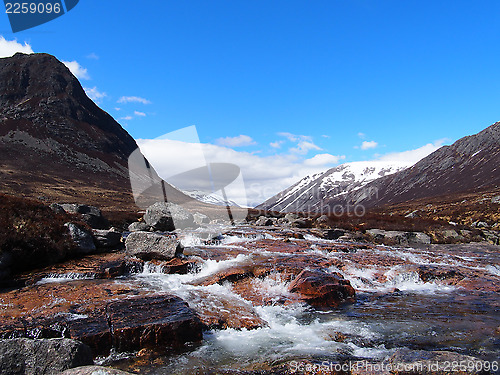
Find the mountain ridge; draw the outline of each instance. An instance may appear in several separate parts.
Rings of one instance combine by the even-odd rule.
[[[320,182],[331,170],[325,172],[315,179],[309,176],[256,207],[261,209],[314,212],[332,212],[337,207],[346,209],[350,207],[361,206],[365,209],[377,208],[418,200],[422,200],[473,191],[486,191],[490,189],[496,189],[500,184],[500,122],[496,122],[477,134],[465,136],[448,146],[443,146],[413,165],[403,169],[355,186],[345,186],[336,194],[323,194]],[[280,203],[285,201],[290,202],[294,195],[293,188],[308,178],[312,180],[307,183],[310,190],[320,192],[319,196],[309,195],[306,210],[304,201],[290,209]],[[303,193],[303,189],[299,189],[299,193]],[[373,162],[366,162],[367,166]]]
[[[64,64],[49,54],[26,54],[18,53],[13,56],[0,59],[0,153],[0,191],[5,193],[62,202],[84,202],[106,207],[137,210],[131,190],[128,166],[128,158],[138,147],[135,141],[116,121],[89,98],[78,80]],[[169,198],[180,200],[188,199],[184,194],[165,183]]]
[[[410,166],[410,163],[400,162],[373,161],[369,162],[353,162],[341,164],[326,171],[304,177],[295,184],[267,200],[255,208],[277,211],[297,212],[300,211],[321,211],[321,207],[329,198],[343,195],[359,189],[375,179],[385,175],[395,173]]]

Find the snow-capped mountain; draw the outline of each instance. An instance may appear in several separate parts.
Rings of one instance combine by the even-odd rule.
[[[210,204],[214,205],[223,206],[230,205],[228,206],[239,207],[239,205],[233,201],[229,200],[226,202],[223,197],[215,193],[207,194],[205,192],[194,190],[196,191],[187,191],[183,190],[183,193],[199,201]]]
[[[371,161],[356,162],[346,163],[330,169],[325,172],[307,176],[289,188],[268,199],[256,208],[277,211],[288,212],[311,211],[309,212],[321,211],[322,206],[333,198],[342,196],[358,190],[367,184],[374,180],[403,170],[411,166],[410,164],[403,162]]]

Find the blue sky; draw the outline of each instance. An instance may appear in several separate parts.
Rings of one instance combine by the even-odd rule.
[[[315,170],[350,161],[371,160],[391,155],[398,159],[402,152],[424,148],[426,152],[481,130],[500,119],[500,27],[498,23],[500,4],[497,0],[476,2],[466,1],[335,0],[323,1],[217,1],[191,1],[81,0],[74,9],[62,17],[32,29],[14,34],[10,30],[6,13],[0,16],[0,34],[7,40],[29,45],[34,52],[46,52],[72,64],[82,83],[100,106],[114,116],[135,139],[150,139],[189,125],[196,125],[201,142],[233,149],[243,158],[248,155],[292,160],[296,167],[318,155]],[[314,170],[300,169],[286,183]]]

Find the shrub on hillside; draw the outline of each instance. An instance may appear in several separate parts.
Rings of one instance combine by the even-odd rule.
[[[75,245],[69,235],[64,223],[72,220],[69,215],[55,213],[46,205],[39,201],[0,194],[0,277],[19,272],[48,265],[62,260],[71,255],[75,249]]]

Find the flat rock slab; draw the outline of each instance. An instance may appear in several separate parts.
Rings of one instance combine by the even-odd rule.
[[[63,263],[38,270],[21,274],[17,278],[19,284],[24,285],[32,285],[44,278],[49,277],[63,277],[67,275],[73,278],[84,278],[107,279],[143,271],[144,261],[129,256],[123,251],[117,252],[89,255],[82,258],[70,260]]]
[[[110,323],[114,347],[119,351],[127,351],[138,350],[142,348],[161,348],[166,346],[178,347],[187,342],[202,341],[202,324],[198,317],[183,300],[177,297],[168,295],[158,295],[156,296],[131,298],[113,302],[107,305],[107,316]]]
[[[143,347],[155,347],[178,346],[190,341],[199,341],[202,335],[202,325],[197,316],[180,298],[164,294],[156,294],[144,289],[137,282],[117,282],[110,280],[83,280],[60,283],[42,284],[0,294],[0,338],[21,337],[68,337],[82,341],[91,347],[94,355],[107,355],[114,344],[118,350],[137,350]]]

